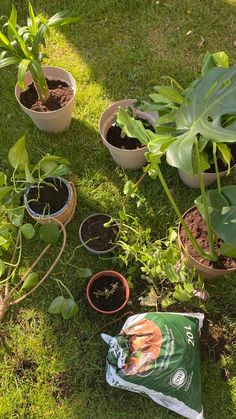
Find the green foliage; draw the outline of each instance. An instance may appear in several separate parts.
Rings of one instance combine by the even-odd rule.
[[[40,278],[40,277],[39,273],[35,272],[31,272],[26,278],[24,281],[22,288],[22,290],[27,290],[31,289],[39,282]]]
[[[69,17],[70,12],[67,10],[54,14],[51,18],[47,19],[40,14],[36,15],[30,2],[29,1],[28,12],[27,25],[21,26],[17,23],[17,10],[13,4],[10,17],[2,16],[0,19],[4,24],[0,33],[0,68],[14,64],[18,66],[18,76],[17,76],[19,87],[25,89],[24,79],[26,71],[29,69],[32,75],[34,82],[40,86],[42,99],[46,96],[46,89],[47,87],[41,64],[42,60],[45,55],[41,51],[41,46],[46,46],[46,36],[48,36],[52,27],[59,26],[79,21],[79,17]]]
[[[29,240],[34,237],[35,233],[35,231],[34,226],[30,223],[25,223],[27,224],[23,224],[21,228],[21,231],[25,238],[29,239]]]
[[[47,311],[51,314],[61,314],[64,320],[68,320],[75,316],[78,313],[79,309],[73,298],[64,298],[64,296],[57,296],[51,303]]]
[[[129,224],[120,221],[121,228],[120,239],[118,242],[119,246],[118,262],[126,267],[126,269],[133,277],[145,280],[148,284],[146,294],[141,300],[141,305],[149,306],[151,307],[161,305],[164,309],[178,301],[183,303],[189,301],[199,289],[204,290],[204,285],[203,278],[194,269],[187,267],[184,261],[181,261],[180,250],[177,241],[177,231],[170,227],[168,236],[164,239],[152,240],[152,234],[150,229],[142,230],[137,218],[133,218],[126,214],[126,220],[129,219]]]
[[[39,230],[39,235],[42,241],[43,240],[45,243],[50,244],[55,244],[57,243],[59,239],[60,233],[59,229],[57,225],[53,223],[48,223],[46,224],[41,226]]]

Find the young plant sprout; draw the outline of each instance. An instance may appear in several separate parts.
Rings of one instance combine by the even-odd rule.
[[[118,282],[117,282],[113,284],[110,284],[110,288],[105,288],[102,290],[98,290],[93,292],[94,296],[95,294],[98,299],[99,296],[103,296],[106,299],[110,298],[110,296],[114,294],[118,288]]]

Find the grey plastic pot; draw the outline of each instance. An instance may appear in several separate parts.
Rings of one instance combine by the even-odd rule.
[[[111,216],[107,214],[101,213],[95,213],[91,215],[84,219],[79,228],[79,237],[80,241],[86,250],[90,253],[94,255],[102,255],[108,253],[112,251],[116,248],[118,244],[117,243],[113,245],[108,249],[104,250],[96,250],[89,246],[89,243],[84,241],[82,235],[82,231],[84,223],[88,220],[93,218],[94,216],[103,215],[108,217],[111,218]],[[118,228],[119,230],[119,225],[117,221],[115,219],[114,222]]]
[[[180,177],[186,186],[187,186],[194,189],[200,188],[199,176],[197,175],[190,176],[185,172],[179,169],[178,168],[178,172]],[[216,173],[204,173],[203,176],[204,181],[204,185],[207,186],[215,182],[217,178],[216,177]],[[221,178],[227,175],[227,170],[224,171],[218,173]],[[234,166],[235,168],[235,164],[231,169],[231,171]]]
[[[207,266],[196,260],[189,254],[187,250],[184,246],[182,242],[180,237],[181,223],[179,223],[178,230],[178,243],[181,250],[182,257],[180,258],[188,260],[187,261],[188,266],[195,268],[201,273],[202,273],[203,277],[207,279],[213,279],[217,278],[221,276],[228,275],[233,273],[236,272],[236,268],[226,269],[218,269],[210,267]],[[191,210],[196,207],[191,207],[184,213],[183,218],[185,218],[188,212],[191,211]]]
[[[27,211],[29,215],[39,223],[44,224],[50,222],[52,217],[58,220],[65,225],[69,223],[72,219],[75,213],[76,207],[77,197],[75,188],[73,183],[69,182],[65,179],[61,177],[55,176],[49,176],[49,178],[59,179],[66,186],[68,193],[68,197],[67,201],[61,209],[54,213],[49,214],[51,215],[37,213],[31,208],[30,203],[28,199],[28,195],[31,188],[38,187],[38,185],[34,184],[30,185],[24,195],[24,203]],[[46,180],[47,178],[43,179]]]
[[[136,100],[134,99],[126,99],[114,103],[105,110],[102,115],[99,122],[99,129],[100,133],[103,143],[109,151],[115,162],[121,167],[125,169],[134,170],[138,169],[145,165],[146,161],[144,154],[147,152],[147,147],[139,148],[141,149],[129,150],[121,149],[112,145],[106,140],[106,136],[108,131],[111,126],[113,121],[114,115],[117,111],[119,107],[125,108],[132,107]],[[146,119],[154,126],[158,116],[158,112],[143,112],[137,109],[135,112],[140,118]]]
[[[46,112],[40,112],[29,109],[22,104],[20,100],[20,95],[23,90],[16,83],[15,90],[15,95],[18,102],[22,109],[31,119],[34,123],[39,129],[47,132],[51,132],[58,133],[63,131],[69,128],[71,121],[72,113],[75,102],[76,88],[76,83],[74,77],[70,73],[63,69],[59,67],[55,67],[45,66],[43,70],[44,75],[49,79],[61,80],[65,82],[72,87],[74,94],[72,99],[62,108],[54,111]],[[27,72],[25,76],[25,85],[28,86],[33,82],[31,72]]]

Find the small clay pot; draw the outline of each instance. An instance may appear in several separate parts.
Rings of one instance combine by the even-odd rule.
[[[104,314],[114,314],[118,312],[124,308],[128,302],[130,292],[128,283],[126,279],[119,273],[115,271],[108,270],[99,272],[92,277],[88,283],[86,290],[86,293],[87,299],[92,308],[96,310],[98,312]],[[114,277],[117,281],[122,283],[124,287],[125,291],[125,295],[123,303],[117,308],[113,310],[106,311],[98,307],[91,299],[91,289],[94,284],[100,281],[100,280],[105,277]],[[112,295],[108,298],[112,299]]]
[[[117,243],[112,243],[110,247],[108,249],[102,250],[97,250],[93,248],[93,245],[92,240],[88,242],[86,242],[83,238],[83,229],[86,223],[90,222],[89,221],[93,222],[93,218],[94,220],[100,216],[107,217],[107,221],[103,221],[104,225],[104,222],[108,222],[111,217],[110,215],[101,213],[96,213],[87,217],[81,224],[79,230],[79,238],[85,249],[90,253],[96,255],[100,255],[108,253],[112,251],[117,247]],[[117,229],[117,234],[119,234],[119,226],[118,222],[114,219],[114,224]]]
[[[52,221],[52,218],[59,220],[62,224],[66,225],[71,221],[74,216],[76,208],[77,198],[76,190],[74,184],[70,182],[63,178],[55,176],[50,176],[44,179],[45,182],[49,179],[59,179],[63,183],[66,188],[68,192],[68,196],[67,200],[61,209],[53,213],[48,214],[44,214],[37,212],[32,209],[31,204],[29,199],[29,195],[32,188],[38,187],[37,183],[30,185],[24,195],[24,203],[27,211],[31,217],[41,224],[45,224]]]

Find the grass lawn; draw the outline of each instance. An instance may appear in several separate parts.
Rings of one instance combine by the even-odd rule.
[[[98,130],[98,120],[103,110],[112,102],[125,98],[141,97],[151,91],[152,87],[162,82],[161,77],[168,74],[184,85],[197,76],[206,51],[226,51],[232,62],[236,62],[236,33],[235,29],[236,13],[236,0],[97,0],[52,0],[48,2],[40,0],[31,0],[36,12],[51,15],[68,7],[81,16],[81,22],[53,32],[48,42],[48,56],[47,63],[65,68],[72,73],[77,82],[77,101],[71,126],[67,132],[57,135],[47,134],[39,131],[17,105],[14,95],[14,87],[17,73],[13,67],[2,69],[0,75],[0,113],[1,135],[0,169],[7,170],[7,155],[9,147],[23,134],[27,131],[27,144],[32,160],[36,162],[43,152],[64,156],[71,161],[72,175],[78,190],[78,205],[75,218],[68,228],[68,241],[64,255],[48,282],[30,298],[21,305],[8,312],[0,329],[0,419],[27,418],[130,419],[134,418],[151,419],[171,419],[179,416],[138,395],[109,387],[105,380],[105,363],[107,348],[98,334],[89,342],[92,333],[111,320],[89,309],[85,296],[86,282],[78,278],[77,268],[88,267],[95,273],[99,270],[113,268],[112,261],[91,256],[81,248],[77,250],[71,264],[67,262],[74,248],[79,244],[78,228],[84,217],[94,212],[105,212],[115,216],[122,207],[124,180],[138,178],[141,171],[129,173],[117,167],[102,144]],[[236,277],[221,279],[207,284],[207,289],[213,298],[202,308],[219,317],[228,339],[228,353],[218,360],[208,355],[202,358],[202,398],[206,419],[233,419],[236,415],[236,349],[234,332],[236,327]],[[170,226],[177,221],[158,182],[146,178],[140,189],[140,194],[146,198],[146,204],[137,210],[135,203],[129,203],[129,214],[137,214],[143,227],[150,226],[157,237],[162,237]],[[68,322],[47,313],[48,306],[59,290],[53,278],[59,278],[68,286],[75,297],[80,309],[76,317]],[[178,178],[175,170],[163,164],[163,169],[181,210],[186,210],[199,193],[187,189]],[[40,243],[29,244],[24,253],[23,262],[26,267],[39,253]],[[27,0],[14,0],[21,19],[26,15]],[[115,324],[104,328],[105,333],[116,334],[124,322],[124,318]],[[9,13],[12,4],[7,0],[1,0],[0,15]],[[135,312],[141,311],[133,293],[131,297]],[[40,269],[45,270],[51,261],[45,259]],[[227,182],[236,180],[234,172]]]

